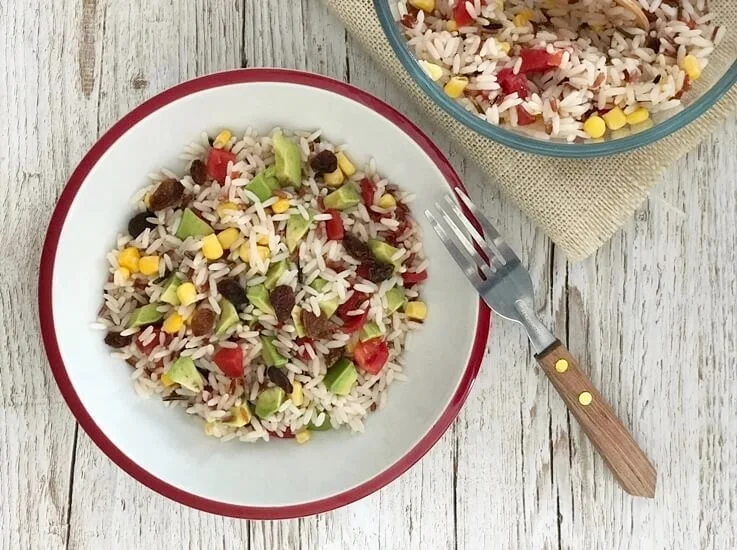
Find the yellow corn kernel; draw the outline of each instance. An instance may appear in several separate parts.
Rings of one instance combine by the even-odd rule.
[[[338,167],[334,172],[330,173],[324,174],[323,178],[326,185],[336,187],[341,185],[344,181],[345,177],[343,171]]]
[[[293,389],[292,393],[290,394],[290,398],[293,404],[298,407],[302,405],[304,401],[304,395],[302,385],[299,381],[294,381],[292,385]]]
[[[250,423],[252,416],[247,403],[242,406],[232,407],[230,410],[230,418],[227,420],[223,420],[222,424],[229,426],[239,428],[237,427],[242,427]]]
[[[239,256],[242,261],[248,263],[250,260],[250,246],[248,242],[244,242],[241,246],[239,250]],[[258,245],[256,249],[258,255],[262,261],[266,261],[270,256],[270,250],[268,246],[264,246]]]
[[[627,122],[624,113],[620,107],[615,107],[609,111],[601,116],[610,130],[617,130],[625,126]]]
[[[534,18],[535,12],[528,8],[525,8],[518,13],[513,19],[514,23],[516,27],[523,27],[527,26],[530,21]]]
[[[159,275],[159,270],[160,260],[159,256],[154,255],[152,256],[145,256],[139,259],[139,270],[143,275],[150,276]]]
[[[444,87],[444,90],[447,95],[452,98],[456,98],[460,97],[463,93],[469,82],[468,77],[454,76],[448,81]]]
[[[260,245],[256,247],[258,256],[259,256],[262,261],[266,261],[270,256],[270,251],[269,247],[265,246],[260,246]]]
[[[116,273],[120,279],[121,281],[125,281],[129,279],[131,275],[131,271],[128,268],[124,267],[119,267],[116,271]]]
[[[424,71],[433,81],[437,81],[441,79],[443,75],[443,70],[440,66],[430,62],[423,60],[417,62]]]
[[[350,177],[354,175],[356,171],[356,167],[354,165],[344,152],[340,151],[336,155],[339,167],[346,177]]]
[[[222,257],[224,252],[223,248],[217,236],[212,234],[205,236],[202,240],[202,251],[205,258],[209,260],[216,260]]]
[[[279,198],[272,206],[272,211],[276,214],[280,214],[285,212],[289,209],[290,205],[288,199],[283,198]]]
[[[420,321],[424,321],[427,315],[427,307],[425,303],[420,301],[414,301],[408,303],[405,307],[405,312],[409,320]]]
[[[170,387],[176,383],[165,373],[163,373],[160,377],[159,379],[162,384],[166,387]]]
[[[310,440],[311,436],[311,432],[308,430],[304,430],[295,434],[295,439],[299,444],[303,444]]]
[[[605,134],[606,130],[606,124],[603,118],[597,115],[593,115],[584,122],[583,128],[586,133],[592,138],[596,139],[601,138]]]
[[[143,198],[143,202],[146,207],[146,208],[150,208],[150,199],[151,193],[146,193]]]
[[[163,331],[168,334],[176,334],[184,324],[184,320],[182,316],[177,312],[173,312],[167,317],[162,326]]]
[[[221,149],[226,146],[232,137],[232,133],[226,129],[218,133],[213,142],[213,147],[217,149]]]
[[[509,42],[503,41],[497,41],[496,44],[499,51],[504,53],[508,55],[511,49],[511,45]]]
[[[626,116],[626,120],[628,124],[633,125],[641,123],[649,119],[650,115],[649,111],[645,107],[640,107],[634,111]]]
[[[182,306],[188,306],[192,304],[196,301],[197,291],[194,285],[190,282],[185,282],[179,286],[176,290],[176,294]]]
[[[453,33],[451,32],[455,32],[458,30],[458,26],[456,21],[453,19],[451,19],[447,21],[446,26],[447,31]]]
[[[239,206],[232,202],[223,202],[216,209],[218,214],[220,218],[222,218],[227,215],[231,215],[235,212],[239,210]]]
[[[379,207],[386,209],[392,208],[396,206],[396,201],[393,195],[388,192],[380,197],[378,204]]]
[[[136,273],[139,269],[140,251],[134,247],[128,247],[119,252],[118,261],[119,266],[127,268],[132,273]]]
[[[702,71],[701,65],[697,57],[691,54],[687,54],[679,64],[680,68],[684,70],[688,76],[690,80],[694,81],[698,79],[701,75]]]
[[[240,233],[237,228],[230,227],[218,233],[217,238],[219,242],[223,249],[229,249],[235,242],[239,237]]]
[[[264,246],[268,246],[269,244],[269,237],[266,235],[262,235],[256,241],[258,245]]]
[[[409,0],[410,5],[414,7],[419,10],[425,11],[427,13],[432,13],[435,8],[435,0]]]

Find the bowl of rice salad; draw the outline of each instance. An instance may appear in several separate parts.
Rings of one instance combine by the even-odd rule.
[[[49,224],[39,283],[40,316],[45,347],[55,379],[81,426],[113,461],[145,485],[179,502],[214,513],[246,518],[269,519],[303,516],[329,510],[366,496],[396,478],[431,448],[455,418],[480,367],[489,329],[489,311],[451,262],[421,213],[460,181],[443,155],[412,123],[384,103],[350,86],[318,75],[278,69],[252,69],[219,73],[181,84],[149,100],[122,119],[97,142],[71,176]]]
[[[726,26],[733,22],[734,13],[725,2],[700,0],[638,0],[649,21],[649,29],[637,28],[632,12],[610,0],[373,0],[385,32],[400,61],[420,87],[446,112],[482,135],[526,152],[565,157],[588,157],[617,153],[647,145],[682,127],[707,110],[737,81],[735,32]]]

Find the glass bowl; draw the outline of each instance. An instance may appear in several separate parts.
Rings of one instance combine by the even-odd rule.
[[[601,139],[570,143],[563,140],[546,140],[533,137],[511,128],[494,125],[480,118],[446,95],[441,87],[432,80],[419,65],[415,56],[408,46],[392,8],[398,0],[374,0],[375,8],[384,31],[397,57],[419,87],[439,106],[452,117],[483,136],[524,152],[554,157],[585,158],[603,156],[620,153],[648,145],[680,129],[704,113],[722,97],[737,80],[737,33],[729,32],[737,28],[737,10],[730,0],[712,1],[710,8],[714,15],[714,20],[727,28],[724,38],[711,55],[702,75],[682,98],[683,107],[659,113],[652,117],[653,126],[636,132],[620,132]]]

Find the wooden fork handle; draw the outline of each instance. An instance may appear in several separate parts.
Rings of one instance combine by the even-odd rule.
[[[560,342],[557,341],[536,357],[538,362],[556,389],[616,478],[625,491],[635,496],[654,498],[657,472],[645,454],[616,415],[611,407],[596,389],[587,375],[583,373],[569,352]]]

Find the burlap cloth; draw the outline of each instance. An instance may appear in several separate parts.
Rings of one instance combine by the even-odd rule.
[[[435,123],[446,130],[469,157],[475,160],[496,186],[550,236],[557,246],[564,250],[571,261],[578,261],[588,256],[609,239],[643,201],[666,167],[695,146],[737,108],[737,87],[733,87],[720,101],[696,121],[657,143],[629,153],[593,159],[558,159],[526,154],[496,143],[474,132],[455,120],[434,104],[413,81],[394,53],[382,30],[372,0],[326,0],[328,7],[392,77],[402,85]],[[734,62],[737,54],[736,33],[728,32],[727,37],[710,57],[711,67],[707,67],[697,85],[705,86],[724,72],[724,67]],[[719,22],[727,25],[729,30],[737,28],[737,3],[732,0],[712,1],[712,10],[717,12]]]

